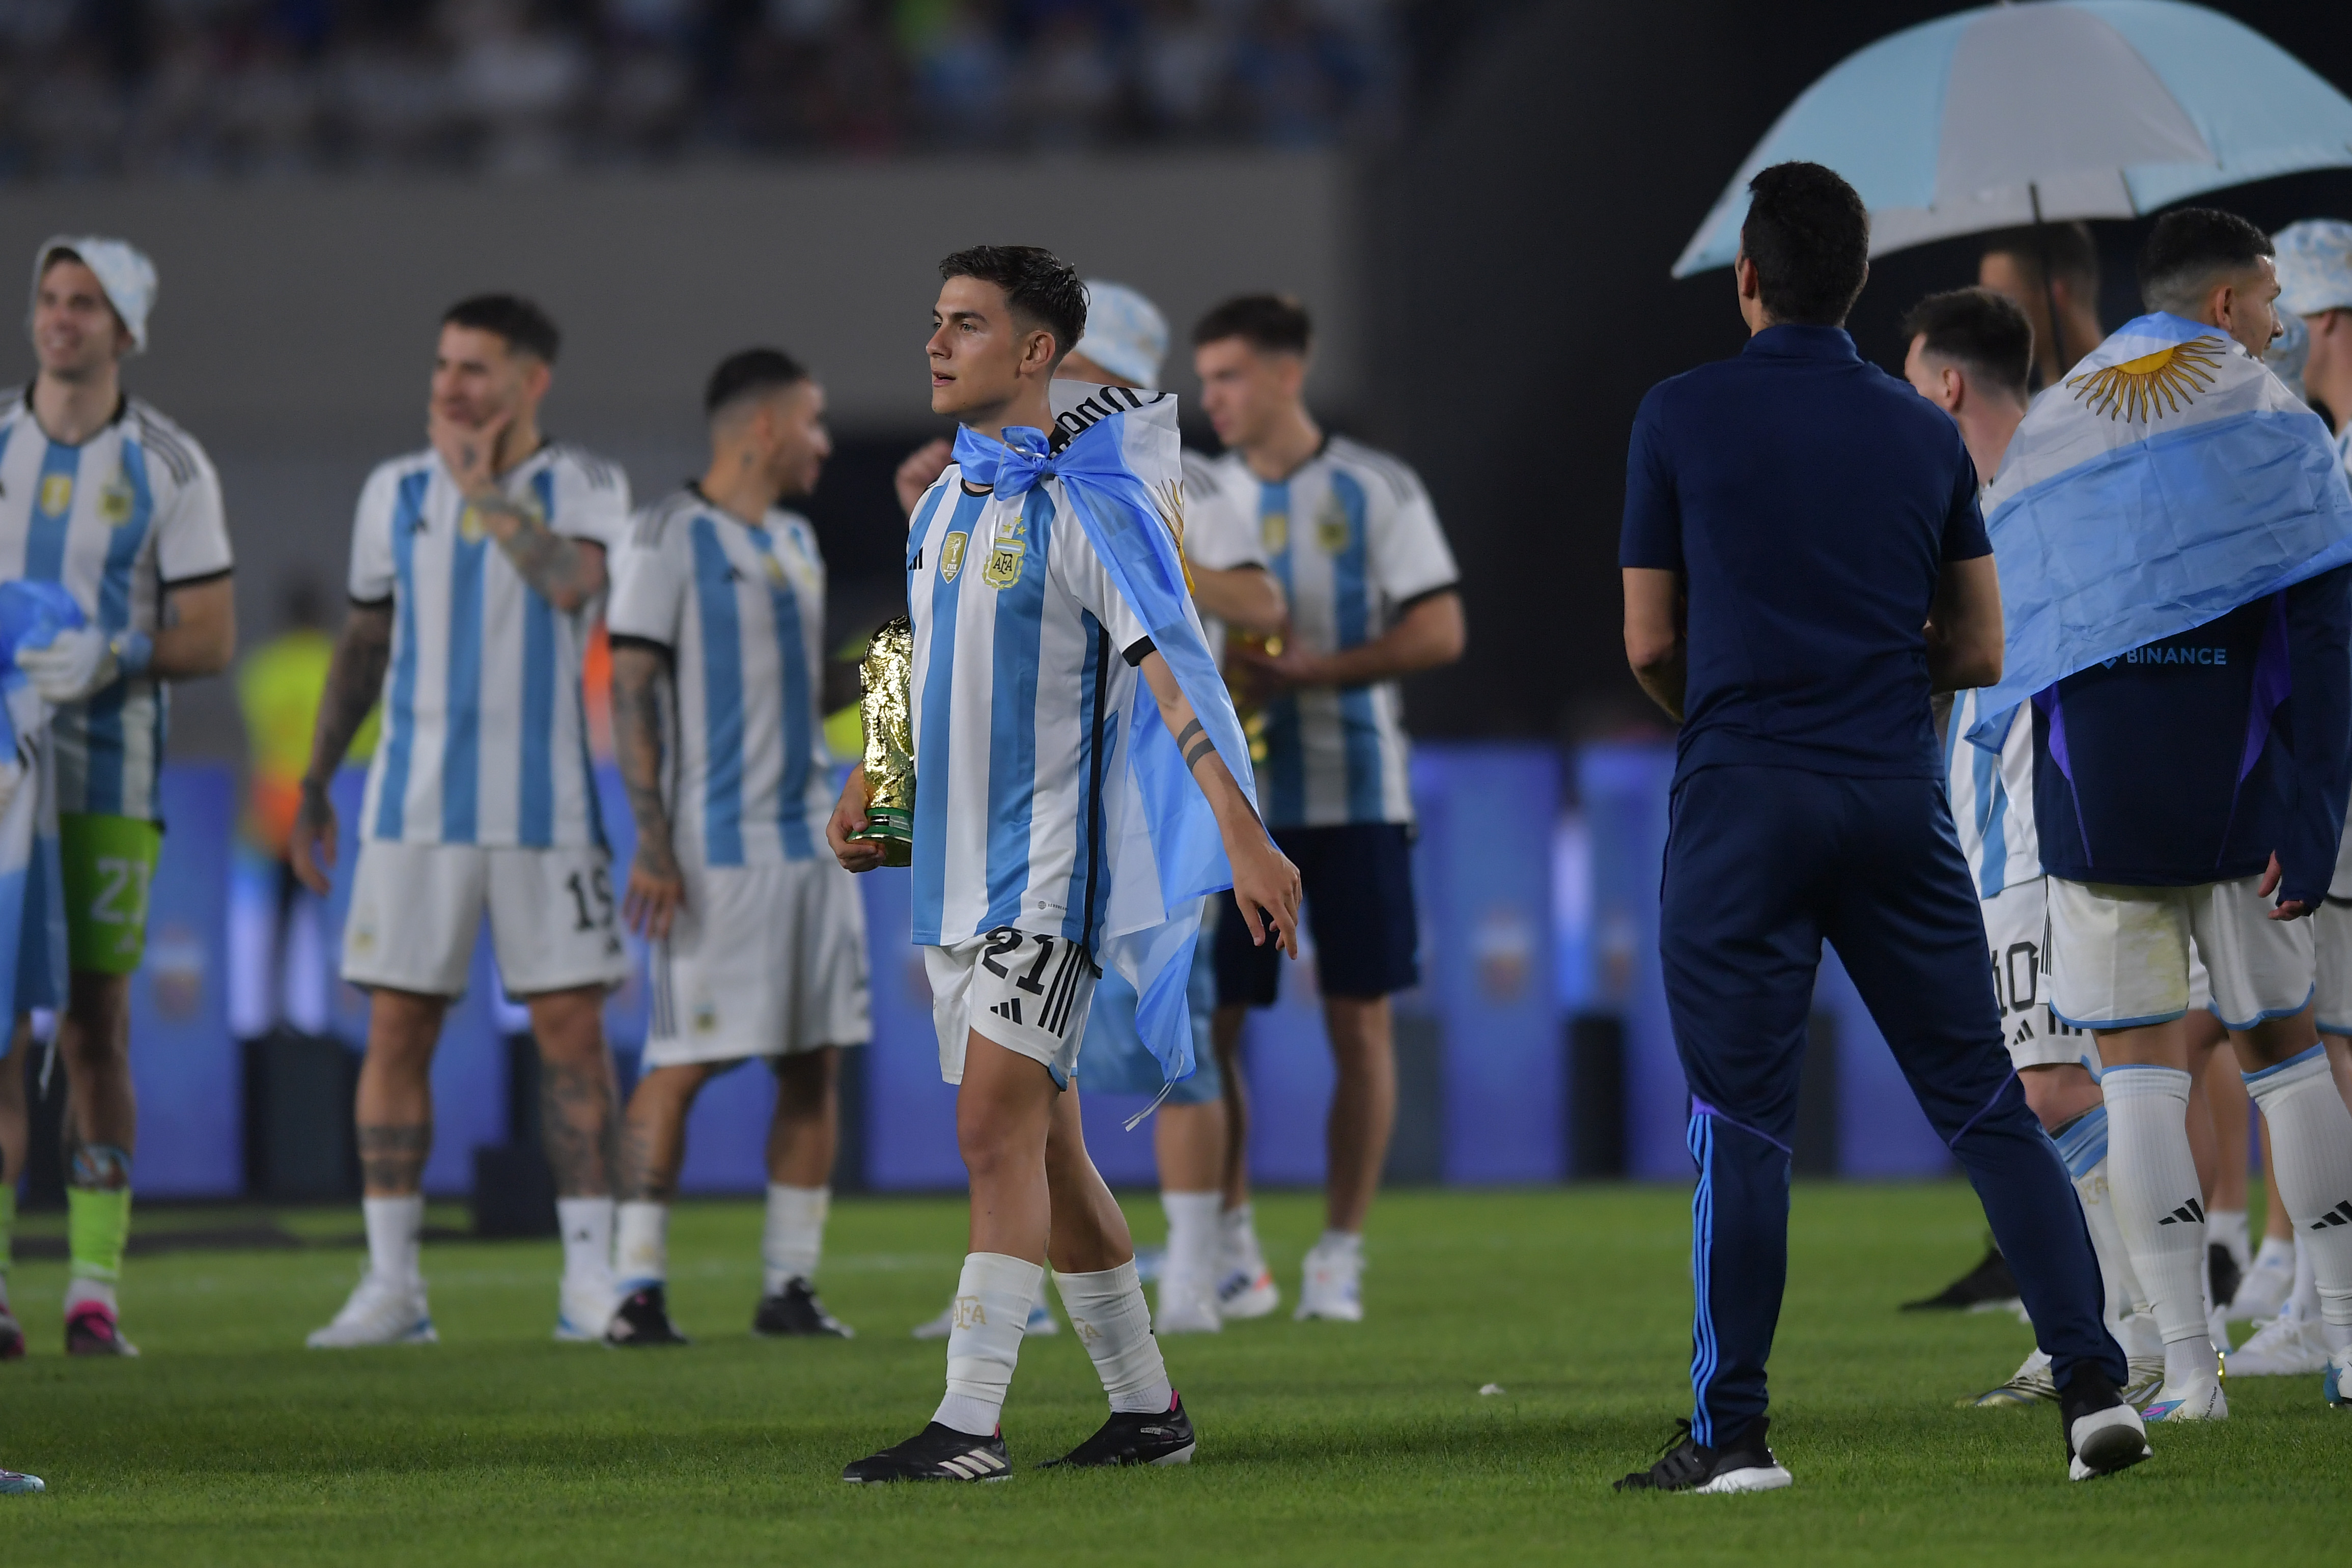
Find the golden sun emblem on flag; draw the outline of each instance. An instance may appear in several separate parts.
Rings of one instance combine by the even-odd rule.
[[[1195,588],[1188,559],[1184,550],[1184,523],[1182,484],[1180,479],[1161,482],[1149,487],[1160,520],[1169,530],[1175,544],[1188,592]]]
[[[2196,393],[2217,384],[2214,373],[2221,363],[2221,350],[2210,339],[2201,337],[2177,343],[2146,355],[2067,379],[2067,383],[2089,412],[2136,423],[2180,410],[2193,403]]]

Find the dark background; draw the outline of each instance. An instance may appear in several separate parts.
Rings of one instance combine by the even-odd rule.
[[[1423,108],[1404,143],[1368,169],[1368,362],[1363,436],[1411,459],[1428,483],[1460,560],[1470,628],[1469,657],[1408,687],[1411,724],[1417,733],[1587,736],[1662,725],[1625,673],[1615,552],[1626,440],[1633,411],[1648,386],[1695,363],[1737,353],[1746,336],[1726,269],[1673,281],[1667,270],[1735,170],[1788,102],[1843,57],[1883,36],[1955,9],[1951,5],[1816,0],[1801,6],[1651,0],[1639,5],[1461,4],[1423,10]],[[1978,246],[1957,239],[1879,258],[1850,324],[1864,355],[1900,372],[1899,317],[1923,293],[1974,282]],[[2222,5],[2340,88],[2352,87],[2352,10],[2342,5]],[[2198,200],[2239,211],[2269,230],[2310,216],[2352,216],[2352,170],[2242,185]],[[2140,312],[2131,270],[2146,221],[2094,224],[2105,271],[2101,312],[2111,328]]]

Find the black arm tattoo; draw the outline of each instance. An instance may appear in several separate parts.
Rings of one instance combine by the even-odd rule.
[[[593,597],[605,583],[601,548],[553,532],[541,518],[503,493],[495,492],[472,499],[470,504],[496,523],[489,531],[515,569],[529,585],[560,609],[572,611]]]
[[[649,872],[667,879],[678,876],[670,822],[661,789],[665,734],[664,700],[667,679],[660,655],[647,647],[627,646],[613,651],[612,701],[614,747],[637,833],[637,854]]]
[[[334,651],[316,723],[311,760],[301,784],[306,810],[315,798],[321,802],[356,733],[380,698],[390,653],[393,610],[389,603],[380,605],[352,605]]]
[[[1207,736],[1201,721],[1196,717],[1187,724],[1176,738],[1176,742],[1182,751],[1188,770],[1196,767],[1203,756],[1215,754],[1214,742]]]

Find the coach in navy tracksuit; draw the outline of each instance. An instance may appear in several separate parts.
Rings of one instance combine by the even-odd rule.
[[[1801,1058],[1822,939],[1834,945],[1928,1116],[1974,1182],[2053,1366],[2076,1476],[2118,1468],[2147,1454],[2137,1415],[2116,1396],[2126,1360],[2102,1322],[2103,1288],[2068,1174],[2010,1071],[1978,906],[1948,813],[1929,693],[1994,682],[2002,666],[1999,590],[1970,461],[1952,421],[1905,384],[1862,361],[1841,325],[1866,275],[1868,216],[1854,192],[1826,168],[1797,163],[1756,176],[1737,270],[1741,310],[1754,333],[1742,354],[1660,384],[1643,401],[1632,435],[1622,548],[1628,656],[1644,689],[1683,723],[1662,894],[1661,945],[1669,1008],[1692,1097],[1689,1143],[1700,1168],[1694,1205],[1694,1414],[1686,1437],[1630,1486],[1735,1492],[1789,1485],[1764,1440],[1768,1359],[1785,1282],[1790,1173]]]

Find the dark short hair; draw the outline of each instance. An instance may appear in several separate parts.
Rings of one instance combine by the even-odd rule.
[[[68,246],[58,245],[44,252],[40,259],[38,278],[45,279],[47,272],[59,263],[69,261],[87,266],[87,262],[79,251]]]
[[[2218,273],[2251,268],[2259,258],[2274,255],[2273,243],[2259,226],[2234,214],[2213,208],[2189,207],[2167,213],[2154,225],[2139,258],[2138,279],[2144,301],[2149,310],[2171,310],[2175,305],[2194,304],[2189,298]]]
[[[2100,279],[2100,263],[2095,241],[2088,224],[2078,220],[2022,226],[1996,232],[1985,239],[1982,255],[2008,255],[2020,270],[2028,288],[2038,290],[2043,287],[2043,257],[2047,255],[2050,276],[2068,283],[2075,295],[2086,302],[2095,304]]]
[[[704,399],[705,414],[713,417],[738,401],[794,385],[810,378],[806,368],[781,350],[761,347],[740,351],[721,362],[708,380]]]
[[[1777,321],[1818,325],[1842,325],[1866,279],[1870,232],[1868,212],[1855,190],[1833,171],[1816,163],[1791,161],[1762,170],[1749,183],[1751,204],[1741,230],[1741,248],[1757,269],[1763,306]]]
[[[1203,315],[1195,325],[1192,340],[1195,347],[1232,337],[1241,337],[1260,352],[1307,354],[1311,344],[1312,331],[1308,312],[1297,299],[1288,295],[1255,294],[1230,298]]]
[[[556,362],[561,343],[561,332],[550,316],[534,302],[515,295],[498,293],[468,297],[447,309],[441,323],[488,331],[501,337],[510,351],[528,353],[551,365]]]
[[[1055,338],[1056,360],[1072,351],[1085,333],[1088,303],[1087,290],[1076,269],[1050,251],[1041,247],[982,245],[957,251],[940,261],[939,269],[942,280],[966,276],[999,286],[1015,320],[1046,329]]]
[[[1966,288],[1927,296],[1911,308],[1903,320],[1906,342],[1925,338],[1925,351],[1952,361],[2023,401],[2028,395],[2033,342],[2031,322],[2018,303],[2000,293],[1984,288]]]

